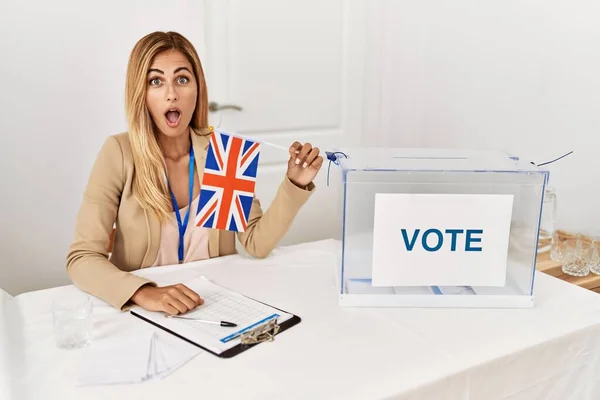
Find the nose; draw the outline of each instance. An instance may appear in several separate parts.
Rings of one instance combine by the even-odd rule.
[[[170,84],[167,86],[167,90],[166,97],[167,101],[174,101],[178,100],[178,95],[174,85]]]

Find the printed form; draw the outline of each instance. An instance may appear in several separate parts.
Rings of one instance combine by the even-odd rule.
[[[274,319],[280,324],[292,318],[294,316],[217,285],[203,276],[185,285],[198,294],[204,299],[204,304],[183,315],[187,318],[194,318],[212,321],[226,321],[236,323],[237,327],[228,327],[197,321],[185,319],[169,318],[165,313],[148,311],[139,307],[133,308],[131,311],[218,354],[238,345],[242,334]]]

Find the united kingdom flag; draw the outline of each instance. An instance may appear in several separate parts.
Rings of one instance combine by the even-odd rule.
[[[209,228],[242,232],[246,230],[255,189],[260,149],[260,143],[215,131],[211,135],[201,186],[198,208],[195,220],[196,226]]]

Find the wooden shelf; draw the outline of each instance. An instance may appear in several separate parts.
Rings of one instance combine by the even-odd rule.
[[[592,273],[584,277],[576,277],[565,274],[562,271],[562,265],[558,262],[550,259],[550,254],[547,252],[539,255],[538,254],[536,267],[538,271],[541,271],[547,274],[558,278],[578,286],[600,293],[600,275],[596,275]]]

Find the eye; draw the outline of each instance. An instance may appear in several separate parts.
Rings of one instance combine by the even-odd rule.
[[[185,84],[189,82],[189,79],[187,77],[181,76],[183,77],[179,77],[177,81],[180,84]]]
[[[160,84],[161,80],[158,78],[153,78],[149,81],[150,85],[154,85],[155,86]]]

